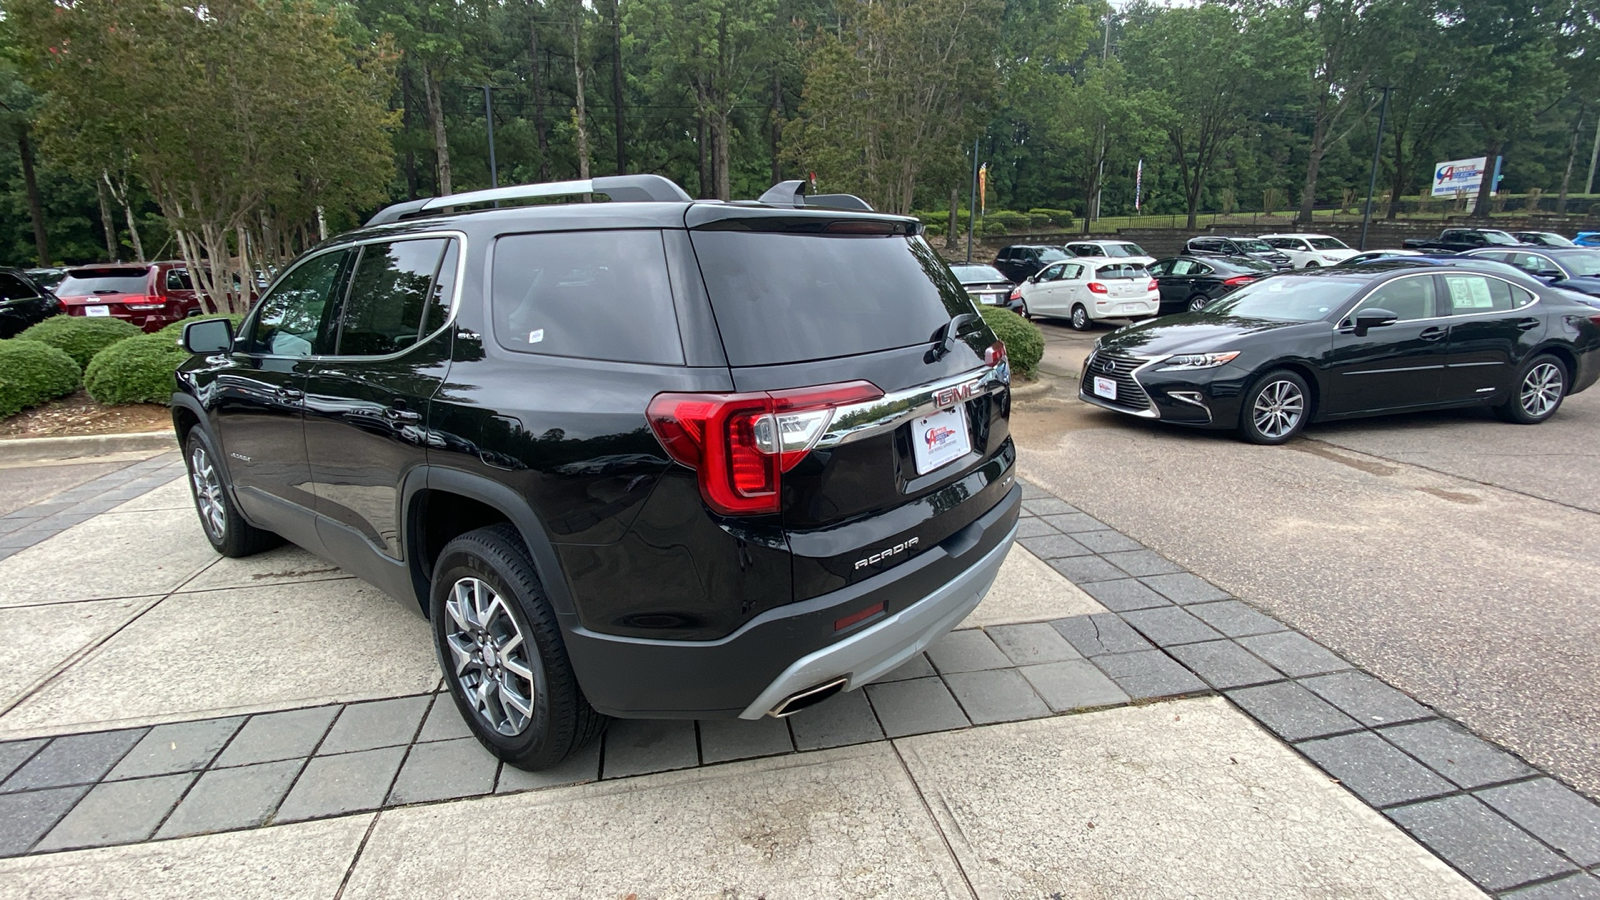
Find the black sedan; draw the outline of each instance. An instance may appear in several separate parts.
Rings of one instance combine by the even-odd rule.
[[[993,266],[978,264],[955,264],[950,268],[971,298],[980,305],[1004,307],[1025,315],[1026,310],[1019,294],[1014,298],[1014,287],[1007,277]]]
[[[1436,408],[1488,406],[1507,421],[1535,425],[1553,416],[1565,396],[1589,388],[1600,376],[1600,313],[1548,286],[1465,259],[1451,265],[1418,266],[1403,260],[1271,277],[1248,286],[1201,310],[1126,327],[1100,339],[1084,364],[1079,398],[1101,407],[1149,419],[1210,428],[1236,428],[1245,440],[1265,444],[1284,443],[1312,422]]]
[[[1600,297],[1600,249],[1571,247],[1573,248],[1543,248],[1523,250],[1477,250],[1465,255],[1509,264],[1544,282],[1593,297]]]
[[[10,338],[34,324],[61,312],[61,304],[49,291],[40,287],[20,271],[13,269],[0,269],[0,338]]]
[[[1146,267],[1157,282],[1160,290],[1160,314],[1201,309],[1212,301],[1260,278],[1273,274],[1275,268],[1269,263],[1245,257],[1205,257],[1179,256],[1160,260]]]

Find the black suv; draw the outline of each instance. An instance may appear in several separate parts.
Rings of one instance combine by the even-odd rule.
[[[1293,262],[1288,255],[1257,238],[1217,236],[1201,236],[1188,239],[1183,255],[1203,257],[1240,257],[1260,260],[1279,270],[1293,270]]]
[[[698,202],[658,175],[496,189],[398,205],[300,257],[266,292],[235,336],[224,319],[189,324],[172,409],[205,533],[223,556],[244,556],[287,537],[428,615],[452,696],[481,742],[504,760],[529,769],[553,765],[599,732],[606,717],[693,718],[781,716],[889,673],[965,618],[985,594],[1013,540],[1019,510],[1006,353],[948,268],[923,240],[916,219],[879,214],[854,197],[804,198],[801,182],[784,182],[753,203]],[[482,209],[483,203],[593,194],[613,201]]]
[[[1002,248],[993,265],[1015,284],[1019,284],[1038,272],[1051,263],[1071,259],[1072,255],[1059,246],[1041,245],[1015,245]]]
[[[16,269],[0,268],[0,339],[12,337],[34,324],[61,312],[61,304],[48,289],[41,286],[29,276]]]

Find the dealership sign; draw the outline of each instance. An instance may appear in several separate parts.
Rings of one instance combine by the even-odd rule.
[[[1441,162],[1436,165],[1434,172],[1432,195],[1436,197],[1454,197],[1464,195],[1476,195],[1484,180],[1487,168],[1487,157],[1473,158]]]

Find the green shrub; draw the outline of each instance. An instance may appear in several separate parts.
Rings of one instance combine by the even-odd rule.
[[[39,341],[61,350],[73,359],[80,368],[85,368],[96,354],[107,347],[122,340],[142,333],[138,327],[119,319],[107,317],[95,318],[64,315],[56,315],[35,324],[18,335],[19,339]]]
[[[1030,218],[1029,214],[1005,210],[990,211],[985,218],[986,231],[989,223],[997,222],[1003,224],[1008,230],[1020,230],[1028,227],[1030,223]]]
[[[176,344],[173,334],[158,332],[127,339],[104,350],[93,359],[84,373],[84,385],[93,399],[102,404],[156,403],[169,404],[175,386],[174,371],[189,355]]]
[[[980,311],[984,319],[996,336],[1005,344],[1010,365],[1013,370],[1025,377],[1032,378],[1043,355],[1044,341],[1042,332],[1036,325],[1019,315],[1004,308],[984,307]]]
[[[991,236],[1003,236],[1009,234],[1009,230],[1003,222],[994,220],[991,218],[983,223],[980,229],[980,233]]]
[[[0,341],[0,417],[8,417],[22,410],[71,393],[80,385],[81,370],[72,357],[62,350],[40,341],[18,338]]]
[[[1037,208],[1028,210],[1030,216],[1042,216],[1048,219],[1050,224],[1062,228],[1069,228],[1074,220],[1073,211],[1064,209]]]
[[[929,223],[924,226],[924,233],[928,236],[932,237],[944,235],[946,230],[945,225],[937,223]]]
[[[181,338],[183,329],[186,324],[193,322],[211,319],[225,318],[231,322],[234,333],[238,332],[245,314],[233,314],[209,313],[177,321],[166,326],[157,333],[170,335],[174,340]]]

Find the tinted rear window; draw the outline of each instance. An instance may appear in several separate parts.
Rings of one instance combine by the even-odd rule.
[[[145,293],[147,285],[148,269],[107,269],[76,272],[66,277],[59,285],[56,294],[74,296],[101,293]]]
[[[730,365],[739,366],[778,364],[853,355],[926,343],[958,313],[973,311],[971,300],[932,249],[920,238],[700,230],[691,234]]]
[[[684,361],[662,237],[657,230],[548,233],[504,236],[496,242],[492,269],[492,316],[495,335],[501,346],[514,351],[625,362],[680,364]]]

